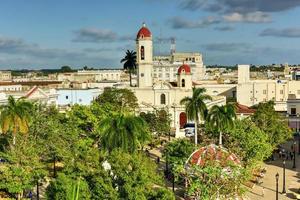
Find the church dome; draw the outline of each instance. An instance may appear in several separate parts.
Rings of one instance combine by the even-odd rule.
[[[137,39],[143,38],[147,38],[152,37],[152,35],[150,31],[146,26],[144,22],[143,24],[143,27],[138,31],[137,35]]]
[[[190,66],[186,64],[183,64],[183,65],[179,67],[178,72],[178,74],[185,73],[186,74],[190,74],[191,72]]]

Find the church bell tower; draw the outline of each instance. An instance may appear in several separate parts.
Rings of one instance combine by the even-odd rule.
[[[137,62],[137,67],[138,75],[137,73],[138,81],[138,87],[142,88],[147,87],[152,87],[153,82],[152,78],[153,58],[153,50],[152,35],[150,31],[146,26],[144,22],[143,25],[137,34],[136,41]]]

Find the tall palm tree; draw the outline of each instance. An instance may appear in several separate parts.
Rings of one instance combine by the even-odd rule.
[[[222,106],[214,105],[210,110],[207,117],[207,120],[209,124],[209,126],[215,128],[219,133],[219,145],[222,146],[222,133],[227,130],[234,127],[234,119],[236,119],[235,107],[231,104],[227,104]]]
[[[195,88],[194,86],[192,97],[184,97],[180,102],[181,105],[185,105],[185,109],[187,116],[188,120],[193,120],[195,123],[195,145],[197,145],[197,125],[199,122],[201,116],[202,119],[206,118],[204,117],[207,109],[205,102],[205,100],[212,100],[212,98],[208,95],[205,94],[206,90],[205,88]]]
[[[120,148],[127,152],[133,152],[142,147],[145,142],[150,139],[150,135],[147,126],[146,122],[141,118],[128,113],[117,113],[119,114],[114,114],[105,118],[100,122],[100,126],[101,144],[106,150],[111,151],[115,148]]]
[[[12,96],[8,96],[8,103],[5,105],[1,106],[1,114],[0,119],[2,132],[5,133],[11,131],[13,135],[13,145],[15,145],[16,141],[15,142],[16,134],[19,132],[25,134],[28,132],[29,126],[29,122],[31,110],[33,106],[32,103],[29,102],[23,99],[23,98],[16,100]]]
[[[121,60],[121,63],[125,62],[124,63],[123,68],[129,72],[130,78],[130,86],[132,86],[132,79],[131,74],[135,72],[137,66],[136,63],[136,52],[128,50],[127,49],[125,57]]]

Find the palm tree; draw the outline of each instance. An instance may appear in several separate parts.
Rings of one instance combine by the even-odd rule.
[[[214,127],[219,133],[219,145],[222,146],[222,132],[234,127],[234,119],[236,119],[235,107],[231,104],[227,104],[222,106],[214,105],[210,110],[208,114],[207,119],[208,122],[210,127]]]
[[[29,124],[30,114],[31,110],[33,106],[30,102],[24,100],[23,98],[16,100],[11,96],[9,96],[7,105],[2,106],[1,109],[1,117],[0,115],[1,128],[3,133],[7,133],[8,131],[12,131],[13,137],[13,145],[15,145],[16,141],[15,142],[16,134],[19,132],[25,134],[28,132],[29,127],[28,122]]]
[[[209,95],[203,94],[207,91],[206,90],[205,88],[195,88],[194,86],[192,97],[187,97],[183,98],[180,102],[180,104],[185,105],[185,109],[187,116],[188,120],[193,120],[195,123],[195,145],[197,145],[197,124],[199,123],[200,117],[203,119],[205,119],[205,115],[207,108],[205,102],[205,100],[212,100],[212,99]]]
[[[129,72],[130,78],[130,86],[132,86],[132,79],[131,74],[135,72],[137,66],[136,63],[136,52],[128,50],[127,49],[125,57],[121,60],[121,63],[125,62],[124,63],[123,68]]]
[[[114,114],[105,118],[100,122],[100,126],[101,142],[102,146],[110,152],[111,151],[116,148],[120,148],[127,152],[133,152],[142,147],[145,142],[150,139],[150,136],[146,122],[140,117],[135,116],[131,114],[125,113],[117,113],[119,114]]]

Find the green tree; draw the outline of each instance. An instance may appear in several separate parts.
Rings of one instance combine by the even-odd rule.
[[[172,166],[180,165],[184,165],[184,164],[195,149],[195,147],[189,140],[185,139],[176,139],[166,144],[166,145],[163,152],[163,156],[168,162]]]
[[[125,57],[122,60],[121,58],[121,63],[124,63],[123,68],[129,72],[130,82],[130,86],[132,86],[132,78],[131,74],[135,72],[137,66],[136,63],[136,52],[128,50],[127,49]]]
[[[64,73],[68,72],[72,72],[75,70],[71,70],[73,69],[69,66],[62,66],[60,70],[60,72]]]
[[[236,120],[234,128],[228,130],[227,135],[228,139],[224,145],[231,151],[233,152],[243,161],[244,165],[248,166],[252,165],[254,167],[259,164],[270,156],[273,150],[272,144],[269,141],[268,134],[263,131],[259,128],[249,119],[245,119],[243,120]]]
[[[30,190],[34,187],[38,180],[42,178],[46,175],[45,166],[41,161],[39,153],[39,146],[35,142],[33,137],[29,136],[25,138],[18,135],[19,143],[15,147],[7,146],[4,151],[0,152],[0,157],[6,161],[5,163],[1,164],[0,173],[0,189],[8,192],[13,195],[16,195],[18,199],[22,199],[24,190]]]
[[[21,133],[25,134],[28,133],[31,108],[33,107],[31,103],[21,98],[22,99],[15,100],[14,97],[10,96],[8,98],[8,103],[5,105],[1,106],[1,114],[0,119],[2,131],[4,133],[11,131],[13,135],[13,145],[15,145],[16,141],[15,139],[17,134],[17,133]]]
[[[208,114],[207,119],[209,126],[212,127],[219,132],[219,145],[222,146],[222,133],[234,127],[234,121],[236,118],[235,108],[232,104],[228,104],[223,106],[214,105],[210,110]]]
[[[285,119],[278,113],[275,111],[274,106],[274,101],[270,101],[265,103],[261,103],[257,106],[257,110],[251,118],[254,123],[269,136],[269,141],[272,145],[274,149],[276,146],[283,143],[287,140],[292,137],[292,133],[288,126]]]
[[[67,112],[68,119],[82,130],[86,132],[90,132],[94,130],[97,126],[99,121],[97,116],[95,115],[94,114],[92,110],[89,106],[85,106],[76,104],[72,106],[71,110]]]
[[[249,177],[249,171],[241,166],[235,165],[228,161],[226,162],[227,167],[222,166],[218,161],[212,161],[207,163],[205,166],[201,166],[195,165],[190,166],[188,170],[184,172],[187,180],[188,184],[187,192],[190,197],[197,199],[209,200],[212,199],[232,199],[243,195],[245,191],[243,184]]]
[[[148,126],[149,127],[151,132],[156,134],[160,137],[161,136],[165,136],[169,134],[170,134],[171,125],[171,120],[169,112],[164,108],[160,108],[162,109],[155,109],[155,111],[146,113],[141,113],[140,116],[147,122]]]
[[[56,200],[72,200],[83,199],[87,200],[91,199],[91,193],[89,189],[88,185],[86,181],[80,177],[76,177],[68,176],[62,173],[59,173],[58,177],[53,181],[51,182],[46,191],[46,193],[47,199]]]
[[[127,113],[117,113],[105,118],[100,122],[99,129],[99,133],[101,136],[101,144],[106,150],[111,151],[116,148],[120,148],[126,152],[135,152],[139,148],[141,148],[146,141],[150,139],[150,136],[148,128],[145,122],[141,117],[137,117],[131,114]]]
[[[131,111],[135,111],[135,110],[138,106],[137,99],[135,95],[131,90],[127,89],[107,88],[105,88],[103,93],[95,100],[99,105],[104,106],[108,106],[110,111],[127,111],[125,110]]]
[[[112,152],[109,157],[108,161],[111,165],[111,173],[113,177],[113,183],[118,189],[119,199],[125,199],[132,200],[134,199],[145,200],[152,196],[155,191],[157,187],[164,187],[163,180],[161,176],[157,173],[156,164],[143,154],[137,153],[130,154],[122,151],[117,150]],[[170,199],[174,199],[173,195],[169,193],[171,197]]]
[[[181,104],[185,106],[185,110],[188,118],[188,120],[193,120],[195,123],[195,144],[196,146],[198,142],[197,135],[197,129],[200,118],[205,119],[205,112],[207,109],[205,102],[205,100],[209,100],[213,99],[208,95],[204,94],[206,91],[206,89],[204,88],[195,88],[194,86],[192,97],[186,97],[181,100],[180,103]]]

